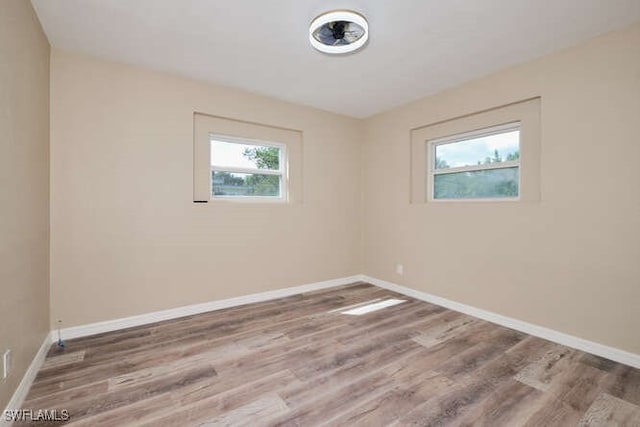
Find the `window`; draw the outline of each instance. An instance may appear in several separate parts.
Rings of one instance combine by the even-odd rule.
[[[303,133],[298,130],[199,113],[194,113],[193,160],[193,201],[217,206],[239,203],[249,206],[255,203],[269,203],[273,205],[286,205],[302,203],[302,187]]]
[[[478,112],[435,122],[411,130],[410,152],[410,203],[449,206],[462,203],[513,202],[536,202],[541,200],[541,99],[537,97],[505,105],[491,108]]]
[[[520,158],[520,122],[428,141],[428,160],[431,175],[428,198],[432,200],[475,199],[515,199],[519,198]]]
[[[210,140],[211,175],[211,198],[263,198],[277,200],[286,200],[286,145],[282,144],[245,140],[223,136],[211,135]]]

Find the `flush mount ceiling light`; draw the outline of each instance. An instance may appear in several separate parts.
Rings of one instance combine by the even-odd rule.
[[[311,45],[319,51],[330,54],[343,54],[356,51],[364,46],[368,38],[368,24],[365,18],[356,12],[343,10],[337,10],[322,14],[315,18],[310,25],[309,32],[309,37]]]

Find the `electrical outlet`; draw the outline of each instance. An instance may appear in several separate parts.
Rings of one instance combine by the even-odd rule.
[[[402,275],[404,274],[404,266],[401,264],[396,264],[396,268],[395,270],[397,274]]]
[[[10,372],[11,364],[11,350],[6,350],[3,355],[3,377],[1,378],[5,379],[9,376]]]

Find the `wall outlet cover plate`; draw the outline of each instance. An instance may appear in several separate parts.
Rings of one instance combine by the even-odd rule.
[[[3,367],[2,374],[3,374],[2,378],[5,379],[9,376],[10,370],[10,365],[11,359],[10,361],[11,354],[11,350],[6,350],[3,354],[2,361]]]

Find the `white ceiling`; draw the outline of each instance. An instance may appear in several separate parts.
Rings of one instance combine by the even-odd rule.
[[[580,42],[597,35],[640,20],[640,0],[235,0],[32,0],[50,42],[55,47],[174,73],[343,114],[362,118],[506,67]],[[370,25],[370,42],[361,52],[345,57],[331,57],[315,51],[308,43],[308,25],[317,14],[330,10],[347,8],[358,11],[367,17]]]

